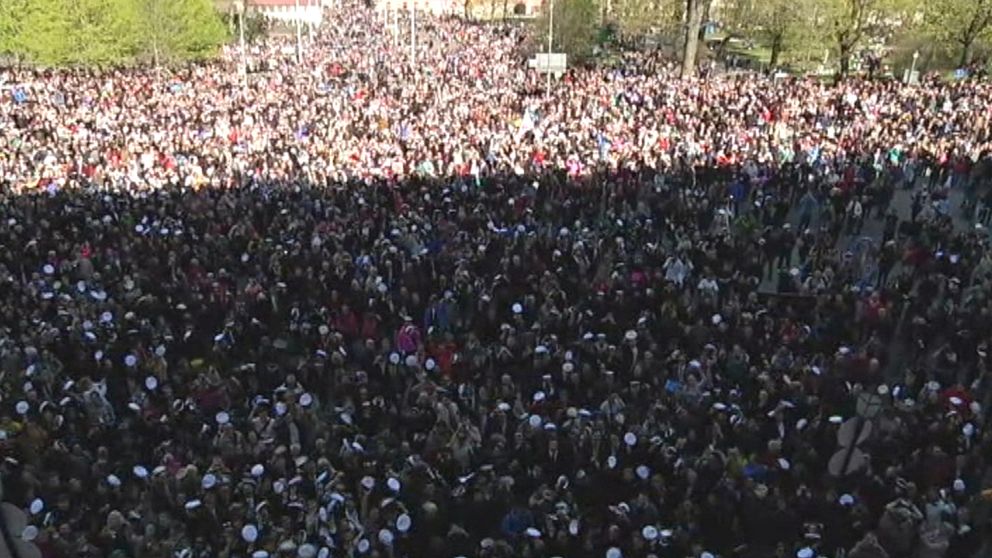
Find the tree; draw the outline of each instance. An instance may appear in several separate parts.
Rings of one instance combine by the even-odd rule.
[[[553,40],[552,51],[567,53],[571,59],[582,61],[591,55],[596,42],[599,11],[595,0],[553,0]],[[545,6],[540,16],[535,20],[532,30],[532,37],[540,52],[547,49],[547,36],[549,24],[549,2]]]
[[[32,62],[50,66],[68,65],[81,66],[118,64],[128,59],[133,53],[135,41],[135,13],[129,0],[33,0],[28,3],[20,24],[19,34],[14,40],[18,54],[23,55]]]
[[[137,3],[142,49],[146,55],[151,54],[157,66],[163,58],[170,60],[202,59],[214,54],[227,37],[227,33],[221,18],[210,0],[130,0]],[[246,40],[249,34],[249,18],[245,17]]]
[[[28,6],[28,0],[5,0],[0,3],[0,56],[14,55],[18,55],[21,50],[19,43],[22,33],[23,22],[27,14]]]
[[[763,0],[754,4],[754,9],[750,16],[752,34],[761,39],[770,49],[769,65],[773,67],[777,66],[782,52],[794,41],[801,37],[805,40],[810,40],[811,36],[815,34],[811,24],[815,11],[814,0]]]
[[[254,43],[258,41],[263,40],[268,36],[270,25],[269,19],[260,13],[255,11],[251,11],[244,14],[245,38],[248,43]]]
[[[0,52],[22,57],[30,62],[46,66],[105,66],[131,63],[143,53],[155,59],[197,59],[212,55],[227,37],[222,21],[210,0],[0,0]]]
[[[824,11],[824,21],[829,29],[838,54],[840,78],[846,76],[849,72],[851,58],[857,47],[861,45],[866,38],[879,33],[899,19],[907,20],[916,4],[916,0],[821,0]]]
[[[697,63],[697,56],[699,40],[699,32],[702,22],[704,8],[703,4],[704,0],[687,0],[687,14],[684,40],[683,61],[681,73],[681,77],[691,77],[695,75]]]
[[[972,62],[973,49],[980,40],[988,40],[992,34],[992,0],[926,0],[923,20],[927,35],[939,42],[956,47],[959,51],[959,67],[964,67]]]
[[[611,4],[611,17],[621,35],[628,37],[634,37],[646,34],[655,29],[675,28],[676,24],[681,22],[681,11],[672,10],[673,4],[681,7],[681,2],[669,2],[658,0],[613,0]]]

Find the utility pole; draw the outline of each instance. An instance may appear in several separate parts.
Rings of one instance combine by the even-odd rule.
[[[296,32],[297,62],[298,64],[302,63],[303,53],[301,20],[302,16],[300,4],[300,0],[295,0],[295,14]]]
[[[549,18],[548,37],[548,45],[546,65],[546,96],[550,97],[552,77],[551,74],[551,60],[553,44],[554,3],[554,0],[550,0]]]
[[[244,0],[237,0],[235,4],[238,15],[239,35],[239,42],[241,63],[242,83],[243,87],[247,89],[247,80],[248,66],[246,56],[246,48],[244,32],[244,20],[245,4]]]
[[[399,6],[393,8],[394,22],[393,30],[394,32],[394,48],[399,49],[400,45],[400,34],[399,11],[400,11]]]

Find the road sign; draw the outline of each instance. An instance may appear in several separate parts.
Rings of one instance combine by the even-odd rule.
[[[544,74],[548,73],[558,75],[563,74],[567,67],[567,55],[564,53],[538,53],[529,62],[529,66]]]

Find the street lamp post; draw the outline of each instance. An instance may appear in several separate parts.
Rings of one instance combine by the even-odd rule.
[[[907,81],[912,81],[915,74],[915,70],[916,66],[919,56],[919,50],[913,52],[911,67],[909,76]]]

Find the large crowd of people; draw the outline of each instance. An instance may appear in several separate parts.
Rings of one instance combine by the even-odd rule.
[[[219,62],[181,70],[51,71],[9,69],[0,73],[0,471],[5,500],[24,510],[30,525],[18,534],[50,558],[263,558],[267,557],[494,558],[973,558],[992,554],[992,436],[989,432],[992,256],[988,248],[992,84],[974,80],[906,85],[853,79],[836,86],[797,78],[776,81],[755,76],[681,80],[660,56],[630,52],[616,68],[573,68],[545,92],[543,79],[527,66],[521,29],[420,17],[416,61],[373,11],[353,4],[328,12],[330,20],[297,60],[279,41],[250,47],[251,73],[241,74],[236,47]]]

